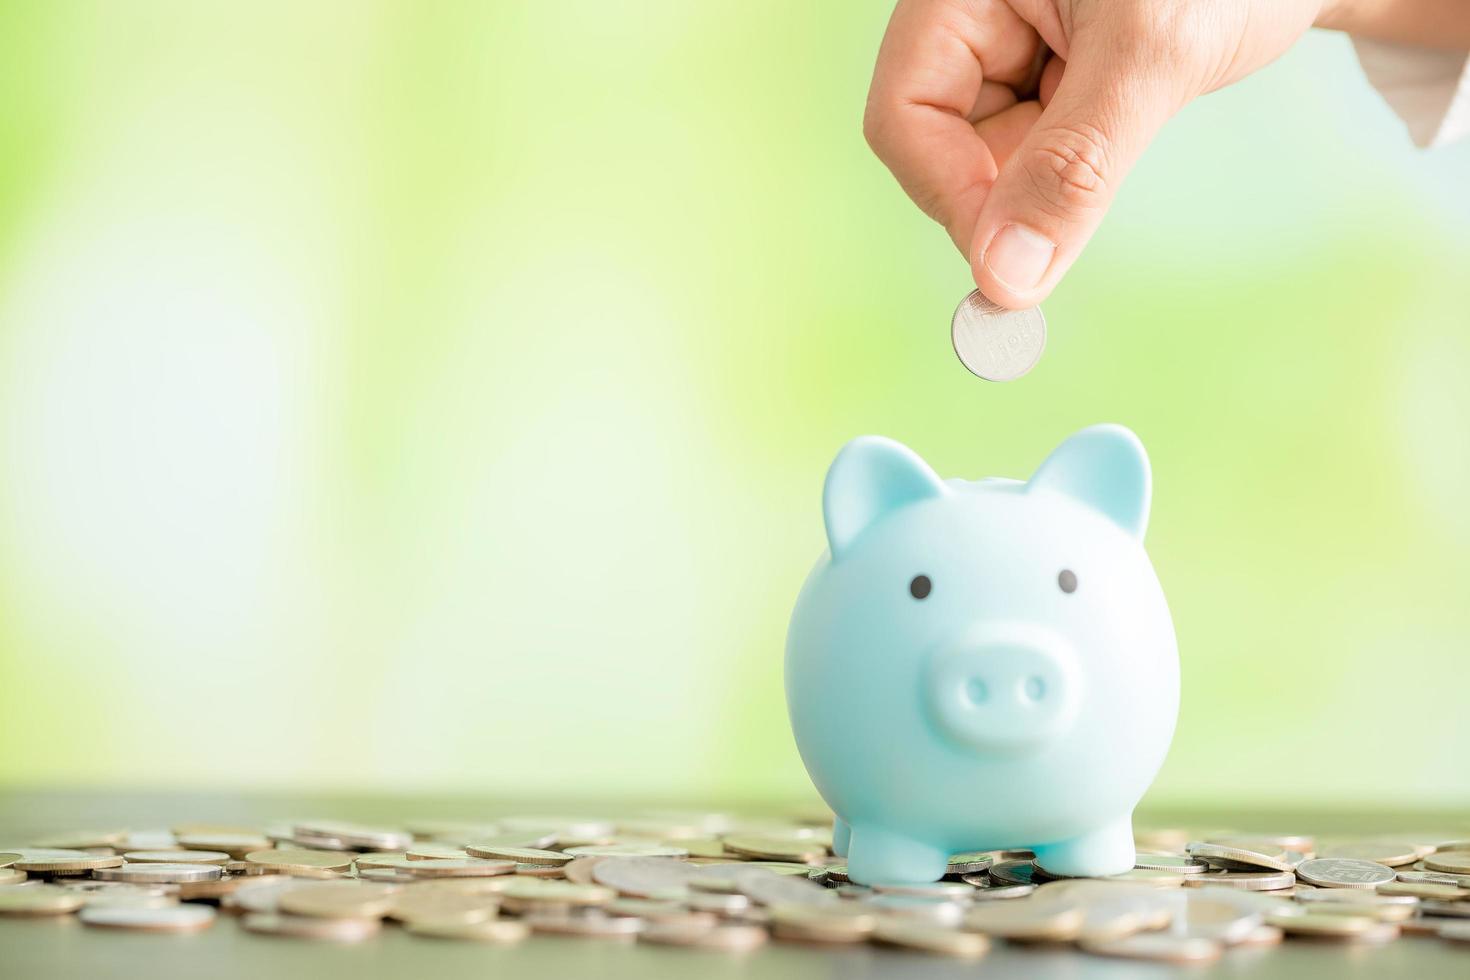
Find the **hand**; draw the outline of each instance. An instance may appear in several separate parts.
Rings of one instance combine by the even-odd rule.
[[[918,206],[942,225],[970,261],[975,281],[986,297],[1011,308],[1031,307],[1048,295],[1093,234],[1125,175],[1164,122],[1191,99],[1239,79],[1279,56],[1323,14],[1324,0],[899,0],[879,54],[864,121],[866,139]]]

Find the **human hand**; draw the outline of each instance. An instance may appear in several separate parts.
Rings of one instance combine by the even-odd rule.
[[[1191,99],[1244,77],[1277,57],[1310,27],[1331,0],[899,0],[881,47],[865,113],[864,132],[871,146],[919,207],[945,227],[957,247],[969,258],[975,282],[989,299],[1014,309],[1034,305],[1048,295],[1093,234],[1126,174],[1165,121]]]

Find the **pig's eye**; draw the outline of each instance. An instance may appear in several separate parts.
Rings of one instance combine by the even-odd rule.
[[[1065,593],[1070,594],[1076,591],[1078,583],[1076,574],[1071,569],[1063,569],[1059,574],[1057,579],[1059,587]]]
[[[930,593],[932,589],[932,583],[928,576],[921,574],[913,578],[909,584],[909,590],[914,599],[924,600]]]

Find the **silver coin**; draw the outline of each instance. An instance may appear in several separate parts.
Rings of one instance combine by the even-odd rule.
[[[1302,881],[1324,887],[1373,889],[1379,885],[1396,880],[1396,872],[1392,868],[1366,860],[1343,858],[1321,858],[1301,862],[1296,869],[1296,874]]]
[[[1191,857],[1174,855],[1137,852],[1134,868],[1138,869],[1161,870],[1172,871],[1183,874],[1198,874],[1207,871],[1208,865]]]
[[[616,890],[623,895],[645,898],[680,900],[688,891],[689,880],[698,873],[697,867],[676,859],[648,857],[608,857],[600,860],[592,869],[592,877],[597,883]]]
[[[143,931],[176,932],[193,931],[209,927],[216,918],[215,910],[206,906],[195,904],[144,907],[90,904],[78,913],[78,917],[85,925]]]
[[[970,372],[983,379],[996,382],[1015,380],[1029,372],[1039,360],[1044,350],[1046,337],[1045,319],[1039,307],[1020,310],[1010,310],[995,304],[975,289],[965,297],[957,308],[952,320],[952,343],[958,358]]]
[[[736,868],[734,875],[738,891],[759,905],[768,906],[803,904],[822,904],[838,901],[837,893],[811,882],[806,878],[777,874],[758,869],[746,869]]]
[[[93,876],[99,880],[141,883],[183,883],[220,879],[223,869],[218,865],[187,863],[148,863],[126,864],[120,867],[95,871]]]

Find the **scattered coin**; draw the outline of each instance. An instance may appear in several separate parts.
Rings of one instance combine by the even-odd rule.
[[[650,923],[639,935],[640,941],[649,943],[707,948],[733,952],[750,950],[765,944],[768,934],[764,927],[750,925],[725,925],[703,928],[671,923]]]
[[[990,941],[986,936],[976,933],[944,928],[898,919],[878,920],[872,933],[872,939],[878,943],[960,958],[977,958],[984,955],[990,948]]]
[[[946,874],[947,878],[986,871],[995,861],[994,853],[989,852],[967,852],[950,856]]]
[[[11,867],[0,868],[0,886],[17,884],[26,881],[28,876],[24,871]]]
[[[1197,874],[1205,872],[1209,867],[1206,863],[1191,857],[1140,852],[1136,856],[1135,869],[1172,871],[1181,874]]]
[[[1246,841],[1203,842],[1196,841],[1189,844],[1187,849],[1192,857],[1214,864],[1221,864],[1235,870],[1249,870],[1268,869],[1291,872],[1301,860],[1299,855],[1293,861],[1291,852],[1266,842]],[[1258,847],[1268,848],[1264,850],[1254,849]]]
[[[179,883],[205,881],[221,878],[223,872],[220,866],[210,864],[146,862],[99,869],[92,873],[100,880],[139,883]]]
[[[522,919],[535,932],[605,939],[634,939],[644,927],[644,921],[634,917],[609,916],[602,913],[580,914],[569,914],[549,912],[531,912]]]
[[[1026,374],[1039,360],[1044,349],[1046,337],[1045,320],[1038,306],[1013,312],[992,302],[975,289],[961,301],[952,319],[952,344],[959,359],[970,372],[983,379],[998,382],[1014,380]]]
[[[538,848],[510,847],[479,844],[467,844],[465,850],[474,857],[488,859],[510,860],[517,863],[547,865],[563,865],[572,860],[575,855]]]
[[[1279,872],[1212,872],[1187,876],[1183,881],[1184,885],[1192,887],[1205,887],[1216,886],[1258,891],[1263,891],[1292,888],[1297,877],[1290,871]]]
[[[399,889],[394,886],[346,881],[311,882],[281,895],[277,904],[279,911],[289,914],[334,918],[382,918],[393,907],[395,895]]]
[[[1076,937],[1082,928],[1085,918],[1085,911],[1081,906],[1044,901],[1039,896],[1010,902],[990,904],[975,908],[965,915],[965,928],[1009,939],[1028,941],[1067,941]]]
[[[1400,841],[1369,841],[1341,842],[1324,850],[1322,858],[1341,858],[1363,860],[1391,867],[1408,865],[1419,859],[1420,855],[1417,845]]]
[[[611,888],[623,895],[646,898],[680,898],[687,892],[690,879],[697,874],[698,870],[680,861],[662,858],[604,858],[592,870],[592,876],[597,883]]]
[[[339,871],[348,869],[352,863],[352,858],[336,853],[317,850],[287,848],[255,851],[247,853],[245,860],[260,867],[286,871],[302,869]]]
[[[990,876],[992,880],[1003,884],[1022,885],[1032,885],[1040,883],[1041,879],[1036,876],[1037,869],[1032,861],[1028,860],[1007,860],[994,864],[990,869]]]
[[[1296,869],[1297,876],[1307,883],[1330,888],[1355,888],[1370,889],[1395,880],[1396,874],[1393,869],[1370,861],[1344,858],[1319,858],[1302,862]]]
[[[812,942],[836,943],[865,941],[874,929],[878,919],[871,910],[839,903],[821,905],[805,904],[771,906],[770,920],[775,937]]]
[[[87,900],[85,894],[53,885],[37,884],[38,885],[0,889],[0,916],[43,916],[67,914],[84,906]]]
[[[18,870],[43,874],[54,874],[85,871],[118,867],[124,863],[124,857],[117,855],[99,855],[71,849],[39,849],[20,850],[18,859],[12,862],[11,866]]]
[[[1218,959],[1222,952],[1222,944],[1210,939],[1153,932],[1135,934],[1114,939],[1082,942],[1079,947],[1089,953],[1133,959],[1153,960],[1177,963],[1195,963],[1208,962]]]
[[[578,846],[567,848],[563,853],[572,857],[654,857],[681,858],[689,856],[691,852],[686,848],[660,844],[654,845],[610,844]]]
[[[875,884],[871,887],[877,893],[948,899],[968,899],[974,890],[973,886],[960,882],[941,881],[932,883],[914,884]]]
[[[1395,881],[1377,886],[1377,893],[1381,895],[1389,895],[1410,896],[1424,899],[1452,901],[1470,897],[1470,889],[1451,884],[1422,881],[1417,882]]]
[[[248,931],[263,934],[342,942],[356,942],[375,936],[380,929],[380,921],[375,918],[326,918],[269,913],[250,913],[241,918],[241,926]]]
[[[1268,919],[1268,924],[1277,927],[1289,935],[1304,935],[1317,937],[1348,938],[1370,933],[1378,923],[1372,917],[1325,914],[1307,914],[1292,916],[1273,916]]]
[[[226,852],[193,850],[158,850],[156,851],[131,851],[123,854],[123,858],[129,863],[176,863],[223,864],[231,860],[231,856]]]
[[[145,907],[103,904],[89,904],[78,913],[79,920],[90,926],[153,932],[193,932],[207,928],[215,922],[216,912],[208,906],[193,904],[180,904],[157,907]]]
[[[1426,857],[1423,862],[1427,869],[1433,871],[1463,875],[1470,875],[1470,851],[1458,850],[1438,851]]]

